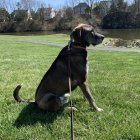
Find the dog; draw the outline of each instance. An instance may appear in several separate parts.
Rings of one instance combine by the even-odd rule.
[[[71,90],[73,90],[78,86],[79,86],[90,105],[95,111],[103,111],[103,109],[99,108],[96,104],[94,99],[88,87],[88,82],[87,77],[88,73],[88,69],[87,48],[90,44],[94,46],[101,43],[104,39],[104,36],[96,32],[94,27],[90,25],[86,24],[79,24],[78,26],[74,28],[70,36],[70,39],[69,44],[62,49],[57,57],[49,69],[44,76],[39,85],[36,91],[35,98],[35,104],[40,108],[44,110],[56,112],[57,111],[66,103],[68,102],[68,98],[67,94],[69,91],[68,72],[70,68],[71,81]],[[15,89],[13,93],[14,99],[18,102],[29,102],[29,100],[25,100],[19,97],[19,91],[22,85],[18,85]],[[68,61],[70,61],[70,67],[68,65]]]

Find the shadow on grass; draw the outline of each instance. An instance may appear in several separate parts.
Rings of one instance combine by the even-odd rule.
[[[23,127],[29,125],[33,125],[39,122],[42,124],[52,124],[57,118],[57,116],[60,116],[63,112],[64,108],[63,107],[60,111],[56,112],[50,112],[44,111],[40,109],[33,103],[32,103],[28,105],[24,108],[23,109],[16,120],[14,124],[14,126],[16,126],[18,128]]]

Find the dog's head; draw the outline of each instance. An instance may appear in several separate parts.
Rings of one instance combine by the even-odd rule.
[[[89,46],[90,44],[94,45],[94,46],[99,44],[102,43],[102,42],[104,38],[104,36],[100,34],[95,31],[95,28],[90,25],[84,24],[79,24],[78,26],[74,28],[70,36],[72,41],[75,42],[80,43],[86,46]]]

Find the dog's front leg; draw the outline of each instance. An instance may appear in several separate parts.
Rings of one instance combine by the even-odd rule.
[[[90,91],[86,82],[82,83],[84,84],[79,85],[84,95],[88,101],[90,105],[95,111],[99,111],[100,112],[104,110],[98,107],[97,106],[93,97]]]

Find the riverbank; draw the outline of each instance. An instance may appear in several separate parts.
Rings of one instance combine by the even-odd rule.
[[[140,48],[140,40],[136,39],[132,40],[125,40],[117,38],[108,38],[108,40],[107,41],[103,43],[104,47],[106,47],[113,48],[111,47],[115,48],[113,47],[126,48]]]
[[[35,34],[31,35],[0,35],[0,41],[8,41],[25,42],[29,42],[38,44],[49,45],[54,46],[63,47],[68,44],[69,40],[69,35],[67,34],[58,34],[42,35],[36,35]],[[137,40],[125,40],[114,38],[105,38],[102,44],[100,44],[95,47],[92,46],[88,48],[95,50],[96,49],[98,50],[100,47],[100,50],[116,50],[120,51],[126,49],[127,51],[131,50],[130,51],[134,50],[135,51],[140,48],[140,40],[136,39]]]
[[[125,40],[131,40],[140,39],[140,29],[96,29],[97,32],[101,33],[107,38],[119,38]],[[48,30],[46,31],[30,32],[16,32],[4,33],[0,33],[0,35],[11,35],[26,36],[37,36],[42,35],[40,36],[47,35],[45,36],[49,35],[58,34],[63,34],[70,35],[70,34],[72,30],[66,30],[58,31]]]

